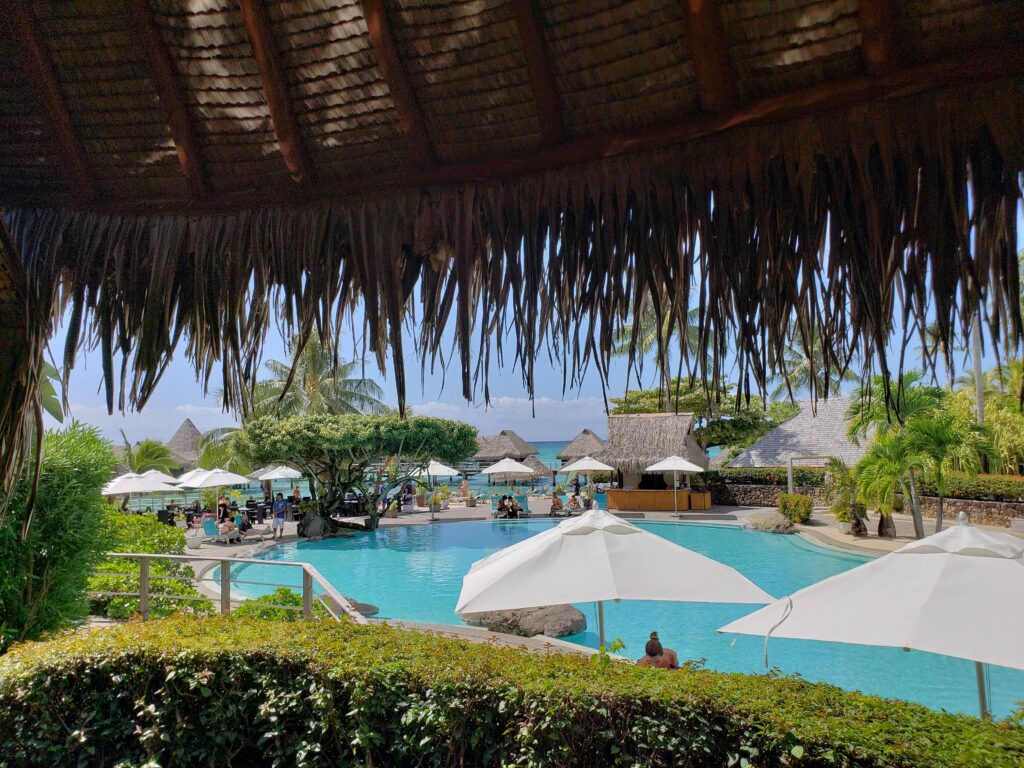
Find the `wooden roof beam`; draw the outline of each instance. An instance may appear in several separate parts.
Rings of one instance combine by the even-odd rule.
[[[535,0],[512,0],[511,6],[525,54],[528,67],[531,85],[541,129],[542,144],[547,147],[557,146],[565,139],[565,127],[560,100],[555,84],[555,77],[547,44],[538,21],[539,13]]]
[[[867,72],[872,75],[881,75],[892,71],[899,66],[899,21],[897,9],[894,0],[858,0],[858,21],[861,33],[861,50]]]
[[[128,11],[135,38],[147,62],[150,78],[154,85],[166,116],[168,126],[175,145],[179,163],[189,188],[193,194],[201,196],[209,194],[210,189],[194,124],[190,117],[173,62],[164,40],[152,17],[147,0],[127,0]]]
[[[733,108],[740,102],[736,71],[730,55],[717,0],[681,0],[686,23],[686,29],[701,107],[706,112],[719,112]]]
[[[271,30],[269,17],[263,0],[239,0],[254,56],[258,66],[274,129],[282,155],[293,180],[300,184],[310,181],[313,174],[294,115],[278,53]]]
[[[383,0],[362,0],[362,7],[370,41],[381,73],[388,86],[398,117],[400,130],[408,141],[412,157],[421,165],[432,165],[436,160],[425,120],[402,62],[388,19]]]
[[[9,16],[21,51],[26,73],[37,94],[59,157],[70,176],[73,197],[77,203],[86,204],[94,201],[97,196],[97,185],[82,145],[75,131],[65,98],[52,65],[42,31],[27,2],[13,2],[4,4],[9,10]]]

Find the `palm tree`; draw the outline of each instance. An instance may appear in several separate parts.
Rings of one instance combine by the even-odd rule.
[[[815,326],[811,336],[811,348],[809,352],[797,341],[795,332],[791,334],[792,341],[788,344],[784,353],[783,365],[785,373],[771,394],[772,399],[777,400],[787,396],[792,392],[811,389],[812,379],[814,393],[839,394],[843,381],[853,381],[856,377],[848,367],[841,371],[835,360],[829,360],[828,380],[826,382],[825,367],[826,358],[824,348],[819,330]]]
[[[896,432],[879,434],[855,468],[857,488],[863,498],[871,502],[879,512],[878,535],[891,537],[895,535],[895,527],[891,515],[898,491],[903,493],[904,499],[908,497],[908,478],[913,476],[913,470],[919,466],[919,459],[906,448],[903,434]]]
[[[332,349],[322,343],[318,337],[312,335],[303,347],[298,336],[291,339],[288,349],[292,364],[271,360],[267,362],[266,367],[271,374],[270,378],[256,382],[253,412],[258,415],[274,414],[283,416],[299,413],[383,413],[388,409],[381,401],[384,392],[377,383],[360,375],[360,364],[355,361],[337,361]],[[289,376],[294,364],[295,372],[289,387]]]
[[[142,473],[153,469],[167,473],[177,469],[179,465],[168,447],[159,441],[151,439],[145,439],[133,446],[122,429],[121,434],[124,443],[125,461],[131,472]]]
[[[982,455],[995,459],[995,452],[985,428],[977,423],[965,422],[950,411],[939,412],[919,415],[907,422],[904,435],[906,448],[921,458],[929,479],[935,487],[937,496],[937,507],[935,532],[941,531],[943,526],[943,499],[947,492],[945,466],[954,460],[962,470],[975,475],[980,468]]]

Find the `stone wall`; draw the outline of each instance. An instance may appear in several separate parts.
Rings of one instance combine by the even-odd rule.
[[[782,486],[746,484],[729,484],[712,489],[712,503],[718,505],[747,506],[759,506],[776,507],[779,493],[786,493],[786,488]],[[819,505],[823,503],[823,489],[819,487],[812,487],[796,486],[795,493],[811,496],[815,504]]]

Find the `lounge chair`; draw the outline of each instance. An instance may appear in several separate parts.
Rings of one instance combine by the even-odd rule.
[[[242,532],[242,538],[254,538],[258,537],[262,540],[268,536],[273,536],[274,534],[270,523],[258,525],[251,525],[249,529]],[[236,515],[235,520],[236,527],[241,531],[242,527],[242,515]]]
[[[237,531],[232,531],[224,534],[220,533],[217,524],[212,520],[203,520],[203,527],[204,534],[203,543],[218,541],[229,544],[235,541],[241,541],[242,537],[241,533]]]

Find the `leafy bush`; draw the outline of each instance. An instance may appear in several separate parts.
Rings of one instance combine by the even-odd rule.
[[[790,677],[730,674],[694,669],[672,672],[616,663],[592,664],[584,656],[547,656],[379,626],[366,627],[328,622],[273,623],[235,617],[179,618],[120,627],[18,647],[0,662],[0,764],[25,766],[141,764],[151,761],[160,765],[511,766],[715,766],[891,768],[930,767],[1017,768],[1024,759],[1024,730],[1007,722],[987,724],[974,718],[934,712],[918,705],[866,696]]]
[[[302,608],[303,602],[300,594],[287,587],[279,587],[269,594],[246,601],[236,609],[234,615],[238,617],[247,617],[271,621],[293,621],[303,618]],[[323,617],[327,617],[327,611],[319,601],[313,601],[314,612]]]
[[[967,474],[958,472],[948,472],[946,476],[946,498],[1019,502],[1024,502],[1024,477],[1007,475],[978,475],[973,477]],[[935,488],[930,482],[921,482],[921,494],[928,496],[938,495]]]
[[[778,501],[778,511],[794,523],[801,524],[807,523],[810,519],[813,507],[813,499],[809,496],[798,494],[779,494]]]
[[[151,515],[126,514],[108,506],[103,516],[107,551],[139,553],[181,555],[185,550],[185,533],[183,529],[166,525]],[[194,574],[188,564],[183,562],[155,559],[150,561],[150,597],[149,609],[151,618],[162,618],[181,610],[209,614],[215,609],[210,601],[193,587]],[[139,598],[104,593],[127,592],[139,592],[139,560],[123,558],[104,558],[97,568],[103,574],[90,576],[89,587],[93,611],[117,619],[129,618],[140,610]]]
[[[733,484],[786,486],[788,482],[786,467],[771,467],[769,468],[723,468],[708,471],[694,476],[694,484],[704,488],[713,488]],[[805,487],[819,487],[825,484],[825,468],[794,467],[794,485]]]
[[[87,577],[106,548],[101,520],[104,503],[100,490],[110,477],[116,462],[109,445],[96,429],[75,422],[65,429],[48,432],[45,437],[38,492],[31,523],[26,521],[31,482],[27,477],[16,482],[8,509],[0,521],[0,652],[10,641],[31,639],[84,618],[89,607],[85,597]]]

